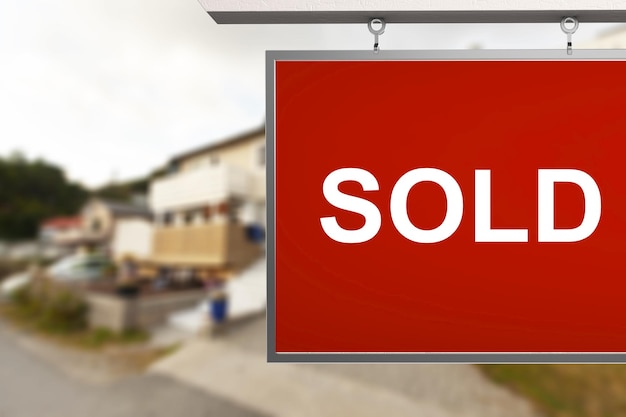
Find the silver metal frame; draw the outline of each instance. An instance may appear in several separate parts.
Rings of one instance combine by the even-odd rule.
[[[582,22],[604,23],[613,22],[626,22],[626,10],[605,10],[601,9],[591,10],[564,10],[493,10],[479,11],[475,10],[425,11],[408,10],[402,11],[387,11],[383,10],[361,11],[350,10],[344,11],[313,11],[309,10],[297,11],[206,11],[218,24],[328,24],[367,23],[373,18],[382,18],[388,23],[557,23],[565,16],[575,16]]]
[[[447,363],[626,363],[626,352],[570,352],[566,353],[546,352],[492,352],[476,353],[472,352],[442,353],[429,352],[377,353],[277,353],[275,342],[276,331],[275,324],[276,315],[275,304],[275,118],[275,61],[457,61],[461,60],[472,61],[582,61],[626,61],[626,50],[574,50],[572,55],[568,55],[565,48],[561,50],[467,50],[447,51],[443,50],[421,51],[381,51],[377,53],[370,51],[267,51],[266,56],[266,123],[267,209],[267,298],[267,362],[315,362],[319,363],[340,362],[372,362],[389,363],[412,362]]]

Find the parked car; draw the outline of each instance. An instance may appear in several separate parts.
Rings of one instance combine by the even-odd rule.
[[[51,279],[63,282],[92,281],[104,278],[114,265],[109,258],[101,254],[74,254],[61,259],[47,268],[46,273]],[[33,279],[33,271],[25,271],[6,278],[0,285],[0,297],[6,298],[13,292],[28,284]]]
[[[106,276],[107,272],[111,270],[113,264],[109,258],[100,254],[81,254],[70,256],[62,259],[50,266],[47,270],[47,275],[52,279],[65,282],[72,281],[91,281],[100,279]]]

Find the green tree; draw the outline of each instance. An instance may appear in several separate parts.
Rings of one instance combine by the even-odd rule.
[[[0,157],[0,240],[15,240],[33,238],[37,235],[40,222],[46,218],[61,215],[75,215],[87,198],[88,192],[83,187],[67,180],[62,169],[42,160],[29,161],[21,153],[15,153],[7,158]]]

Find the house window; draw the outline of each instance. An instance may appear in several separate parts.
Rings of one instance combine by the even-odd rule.
[[[240,222],[241,210],[244,202],[238,199],[231,199],[228,206],[228,216],[231,223],[236,223]]]
[[[173,220],[173,216],[171,212],[167,212],[163,215],[162,220],[162,222],[164,226],[167,226],[172,224]]]
[[[98,233],[100,232],[102,228],[102,224],[100,219],[94,219],[91,223],[91,231],[94,233]]]
[[[212,216],[212,210],[210,206],[206,206],[202,211],[203,217],[205,222],[209,222]]]
[[[219,164],[219,157],[216,155],[211,155],[210,158],[210,165],[214,166]]]

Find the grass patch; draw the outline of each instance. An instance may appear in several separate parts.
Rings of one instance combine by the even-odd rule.
[[[46,338],[62,344],[89,350],[96,350],[112,346],[129,346],[135,344],[142,344],[149,340],[149,334],[141,330],[129,330],[119,333],[114,332],[106,328],[88,329],[90,328],[77,328],[69,329],[65,326],[50,325],[44,320],[40,318],[32,316],[13,305],[9,304],[0,306],[0,315],[19,328],[26,330],[32,331]]]
[[[94,346],[100,346],[108,342],[113,341],[125,344],[130,343],[145,342],[147,339],[147,335],[145,332],[135,331],[127,331],[120,334],[112,332],[110,329],[104,328],[99,328],[87,333],[88,338],[84,341],[87,343]]]
[[[89,329],[87,323],[88,305],[77,293],[44,280],[38,280],[12,294],[10,303],[2,306],[0,313],[18,326],[38,333],[61,343],[89,349],[98,349],[113,345],[117,346],[144,343],[149,339],[149,334],[141,330],[129,330],[117,333],[105,328]]]
[[[112,345],[121,345],[125,346],[127,345],[144,343],[149,340],[149,335],[147,332],[140,330],[128,330],[120,333],[116,333],[106,328],[100,328],[96,329],[87,329],[73,336],[73,342],[78,345],[86,348],[97,349]]]
[[[480,369],[491,379],[496,382],[507,386],[516,392],[530,399],[545,415],[553,417],[613,417],[626,416],[626,365],[575,365],[550,364],[546,365],[479,365]]]

